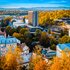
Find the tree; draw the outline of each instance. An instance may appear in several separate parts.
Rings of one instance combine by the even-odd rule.
[[[28,46],[31,45],[32,41],[32,36],[29,31],[26,31],[23,36],[24,37],[24,41]]]
[[[3,70],[4,65],[5,61],[5,57],[4,56],[0,56],[0,70]]]
[[[2,27],[1,30],[3,33],[5,30],[5,28]]]
[[[14,32],[13,35],[15,37],[19,39],[22,35],[22,34]]]
[[[50,44],[51,47],[53,44],[56,45],[58,44],[58,40],[55,40],[57,39],[53,36],[49,36]]]
[[[46,61],[42,59],[40,59],[35,65],[34,70],[49,70],[49,69],[48,65]]]
[[[16,30],[17,32],[18,34],[22,28],[21,26],[18,26]]]
[[[54,25],[55,24],[56,25],[54,22],[57,18],[58,20],[64,18],[69,18],[70,16],[70,10],[56,10],[54,11],[40,11],[39,14],[39,23],[40,25],[45,27],[49,25]]]
[[[52,65],[50,66],[50,70],[70,70],[70,65],[69,67],[70,63],[70,51],[68,52],[66,52],[62,51],[62,55],[59,59],[59,57],[55,57],[52,62]]]
[[[15,28],[11,28],[9,31],[9,35],[12,36],[15,31],[16,33],[16,29]]]
[[[1,27],[2,27],[6,26],[4,24],[4,20],[2,18],[1,23]]]
[[[25,32],[29,31],[28,28],[22,28],[19,33],[20,33],[24,35]]]
[[[39,40],[41,45],[45,47],[49,47],[50,46],[49,37],[48,37],[46,32],[42,32],[41,35],[41,36]]]
[[[56,50],[56,45],[54,44],[53,43],[50,47],[50,49],[55,50]]]
[[[48,33],[51,34],[51,30],[49,29],[48,28]]]
[[[17,70],[19,65],[19,64],[22,60],[20,56],[21,50],[17,47],[13,50],[11,49],[14,49],[10,46],[12,48],[9,48],[7,53],[5,55],[5,59],[4,68],[2,69],[7,70]]]
[[[34,50],[34,54],[33,54],[29,64],[29,70],[49,70],[49,65],[45,60],[41,53],[42,48],[40,47],[42,46],[39,45],[35,46]]]
[[[38,54],[36,55],[41,55],[42,46],[38,45],[36,45],[34,49],[34,53]]]
[[[15,37],[21,41],[21,43],[23,43],[25,39],[24,38],[22,34],[20,33],[16,33],[15,31],[13,34],[13,37]]]
[[[3,28],[4,27],[8,26],[10,21],[11,21],[12,17],[6,17],[2,20],[1,24]]]
[[[59,39],[59,43],[69,43],[70,41],[70,37],[66,35],[60,38]]]
[[[8,36],[11,28],[12,27],[8,26],[6,28],[6,32],[7,36]]]
[[[38,41],[41,35],[41,33],[42,31],[38,29],[36,30],[34,36],[35,34],[35,40]]]
[[[63,29],[65,30],[61,30],[60,33],[61,33],[60,36],[61,37],[65,35],[68,35],[68,29]]]

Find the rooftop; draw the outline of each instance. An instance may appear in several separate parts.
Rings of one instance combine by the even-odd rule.
[[[70,43],[66,43],[64,44],[58,44],[57,47],[58,45],[61,50],[69,49],[70,51]]]
[[[24,63],[28,63],[30,60],[32,53],[27,53],[29,54],[23,54],[21,55],[23,59]]]
[[[20,42],[17,38],[13,37],[7,37],[7,38],[1,35],[0,38],[0,44],[9,44],[16,43],[20,43]]]

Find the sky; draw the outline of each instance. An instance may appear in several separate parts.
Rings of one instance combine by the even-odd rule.
[[[0,8],[19,8],[24,7],[25,8],[38,7],[70,7],[70,0],[0,0]]]

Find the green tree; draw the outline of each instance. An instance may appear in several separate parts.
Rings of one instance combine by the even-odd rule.
[[[19,33],[22,28],[21,26],[18,26],[16,29],[17,32]]]
[[[38,29],[35,31],[35,40],[38,41],[41,35],[41,33],[42,31]]]
[[[18,33],[14,32],[13,35],[13,37],[15,37],[21,41],[22,44],[25,40],[22,34],[20,33]]]
[[[49,37],[48,37],[46,32],[42,32],[41,35],[41,36],[39,40],[41,45],[47,48],[48,46],[49,48],[50,44]]]
[[[50,49],[55,50],[56,50],[56,45],[54,44],[52,44],[50,48]]]
[[[12,27],[8,26],[6,28],[6,32],[7,36],[8,36],[11,28]]]
[[[59,43],[69,43],[70,41],[70,37],[66,35],[60,38],[59,39]]]
[[[25,32],[29,31],[28,28],[22,28],[19,33],[20,33],[24,35]]]
[[[23,36],[24,37],[24,41],[27,45],[31,45],[32,41],[32,36],[29,31],[26,31]]]
[[[16,33],[16,29],[15,28],[11,28],[9,31],[9,35],[12,36],[15,31]]]

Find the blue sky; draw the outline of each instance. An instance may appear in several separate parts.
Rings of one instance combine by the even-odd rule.
[[[70,0],[0,0],[0,8],[4,7],[7,8],[18,8],[23,7],[27,8],[34,7],[70,7]]]

